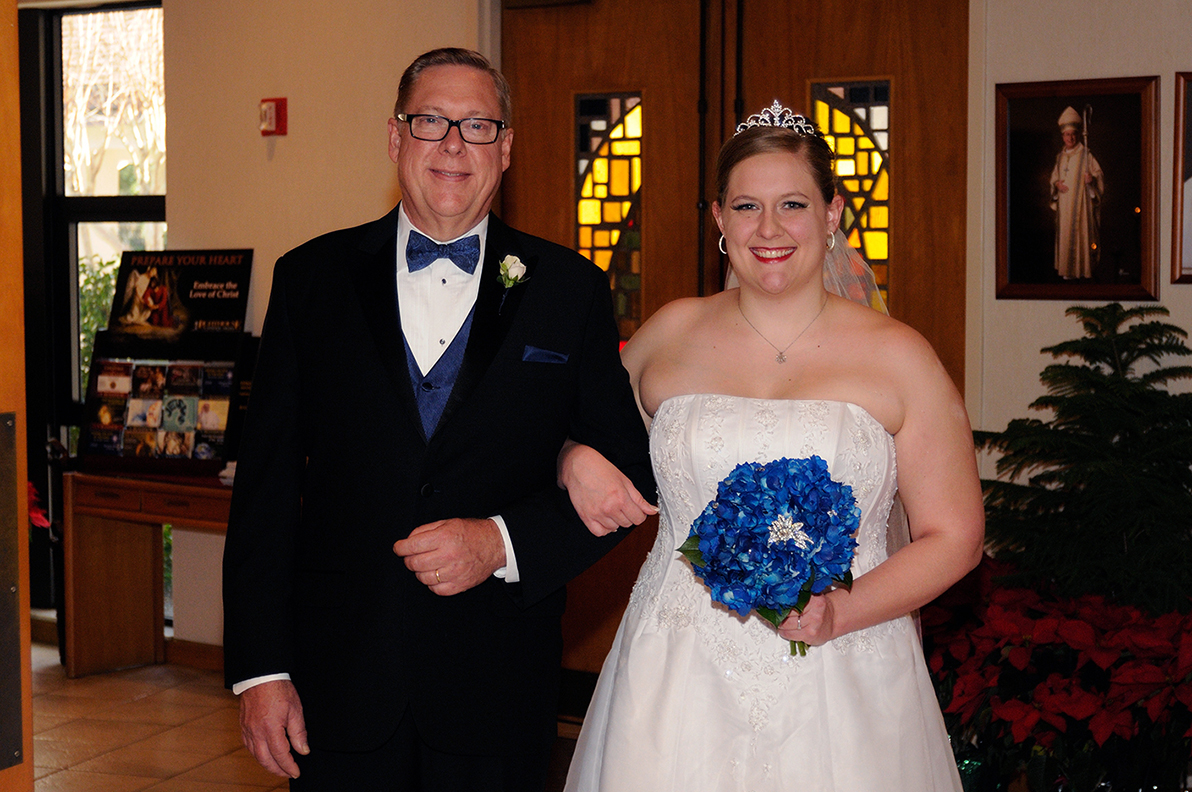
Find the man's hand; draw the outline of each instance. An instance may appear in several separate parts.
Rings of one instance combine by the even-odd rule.
[[[295,686],[289,680],[268,681],[250,688],[240,694],[240,723],[244,744],[265,770],[276,775],[293,778],[299,777],[299,770],[290,752],[291,747],[299,754],[310,754],[301,704]]]
[[[496,524],[490,519],[462,519],[454,518],[417,526],[406,539],[396,542],[393,547],[395,553],[404,558],[406,567],[414,572],[418,580],[429,587],[436,595],[447,596],[459,593],[479,585],[506,563],[504,543]]]

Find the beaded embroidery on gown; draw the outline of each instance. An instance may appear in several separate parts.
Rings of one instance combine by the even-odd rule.
[[[676,548],[686,539],[692,521],[715,495],[717,485],[738,463],[818,455],[827,461],[832,477],[851,486],[862,515],[853,567],[854,577],[872,569],[887,557],[886,521],[897,489],[894,441],[874,418],[857,405],[831,401],[781,401],[693,393],[668,399],[659,408],[650,429],[651,454],[659,489],[661,513],[657,541],[644,564],[593,696],[570,768],[566,792],[756,792],[788,790],[803,792],[960,792],[960,781],[915,627],[909,615],[846,635],[801,656],[790,656],[788,644],[759,616],[740,617],[713,600]]]

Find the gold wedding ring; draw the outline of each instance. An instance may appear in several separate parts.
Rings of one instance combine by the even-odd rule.
[[[435,572],[436,581],[441,584],[442,582],[439,572],[439,569],[436,569]]]

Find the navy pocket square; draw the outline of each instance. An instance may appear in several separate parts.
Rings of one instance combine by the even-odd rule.
[[[523,362],[555,363],[562,364],[568,362],[569,354],[541,348],[531,345],[526,345],[523,354]]]

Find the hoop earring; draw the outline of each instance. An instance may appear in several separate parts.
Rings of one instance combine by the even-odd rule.
[[[835,240],[835,235],[830,233],[827,237],[826,247],[828,251],[832,251],[836,243]]]
[[[725,248],[725,238],[723,234],[720,237],[718,244],[718,248],[722,254],[727,255],[727,251]]]

